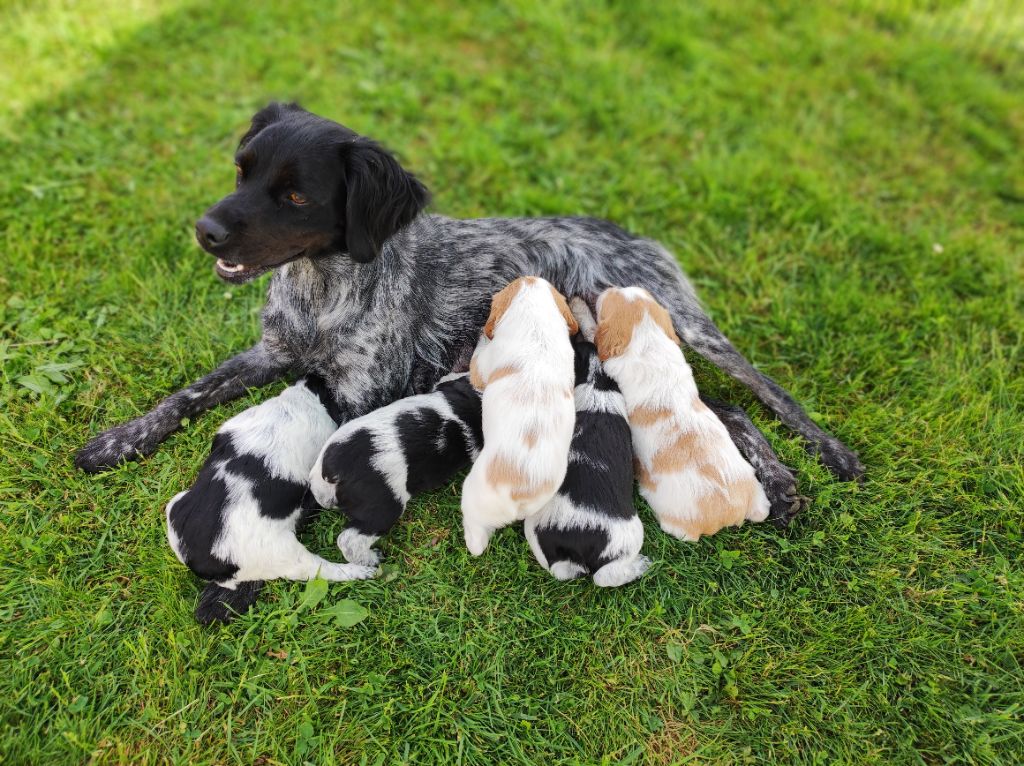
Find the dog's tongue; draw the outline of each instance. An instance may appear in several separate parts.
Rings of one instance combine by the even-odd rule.
[[[225,261],[222,259],[218,259],[217,264],[220,269],[226,272],[236,273],[245,270],[245,266],[241,264],[237,264]]]

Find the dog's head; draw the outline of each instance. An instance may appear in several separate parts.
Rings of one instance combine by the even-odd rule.
[[[361,264],[377,258],[384,242],[416,217],[429,201],[429,191],[382,146],[334,122],[315,115],[294,104],[271,104],[254,115],[250,129],[242,138],[235,156],[236,190],[209,209],[195,225],[198,244],[217,258],[216,273],[228,282],[243,282],[294,259],[344,253]]]

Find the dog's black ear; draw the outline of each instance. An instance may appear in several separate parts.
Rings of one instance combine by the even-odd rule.
[[[256,135],[266,127],[278,121],[288,112],[305,111],[298,103],[289,103],[271,102],[267,106],[255,113],[252,118],[250,127],[240,140],[238,149],[242,148]]]
[[[430,198],[429,191],[413,174],[404,169],[390,153],[371,140],[361,137],[343,145],[346,189],[346,236],[348,253],[352,259],[360,263],[368,263],[377,257],[385,241],[413,220],[428,203]]]

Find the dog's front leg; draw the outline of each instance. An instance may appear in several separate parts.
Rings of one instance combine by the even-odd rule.
[[[180,427],[182,419],[195,416],[217,405],[239,397],[248,389],[265,385],[282,377],[289,366],[284,361],[270,353],[262,342],[223,363],[219,367],[190,386],[167,397],[145,415],[110,429],[90,440],[75,456],[75,465],[86,472],[96,472],[151,454],[165,438]]]
[[[732,440],[744,458],[750,463],[770,502],[769,519],[779,528],[786,527],[795,516],[809,504],[809,499],[798,494],[797,480],[791,468],[782,463],[765,437],[752,421],[744,410],[737,406],[712,399],[701,395],[702,401],[715,413],[725,426]]]

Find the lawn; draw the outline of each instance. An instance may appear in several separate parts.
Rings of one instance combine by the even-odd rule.
[[[1024,582],[1021,521],[1024,504],[1024,13],[1011,2],[581,2],[279,3],[11,0],[0,11],[0,258],[0,764],[585,763],[1015,764],[1024,762]],[[149,459],[96,477],[75,471],[70,458],[89,436],[140,413],[257,338],[266,279],[237,289],[219,282],[191,237],[194,219],[233,185],[232,150],[253,111],[273,97],[295,99],[389,145],[435,192],[434,210],[457,216],[583,214],[607,217],[673,248],[717,321],[744,352],[860,454],[869,471],[862,485],[838,483],[746,391],[698,363],[701,388],[747,407],[814,502],[788,531],[745,526],[690,546],[663,536],[645,511],[653,569],[640,583],[610,592],[554,581],[535,564],[518,529],[503,530],[480,560],[462,546],[457,484],[413,501],[401,526],[381,545],[388,565],[379,580],[329,586],[274,583],[252,613],[223,628],[200,628],[191,617],[199,585],[165,545],[163,504],[194,477],[220,422],[279,389],[260,390],[189,423]],[[334,559],[339,516],[325,513],[306,535],[312,549]],[[358,624],[338,618],[345,599],[368,611]]]

